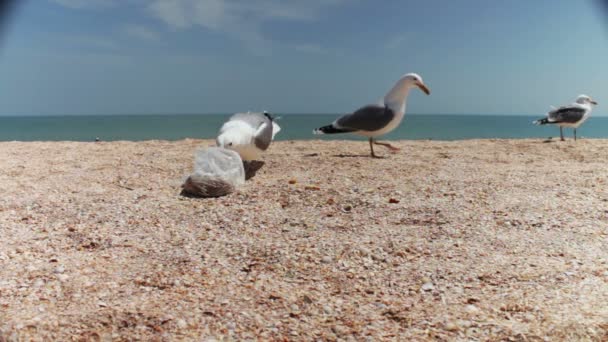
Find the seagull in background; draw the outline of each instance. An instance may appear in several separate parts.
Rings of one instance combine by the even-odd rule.
[[[423,82],[421,77],[414,73],[409,73],[401,77],[387,94],[385,95],[381,104],[371,105],[367,105],[350,114],[344,115],[335,120],[332,124],[315,129],[312,134],[321,134],[352,133],[368,137],[372,158],[380,158],[374,153],[373,144],[384,146],[393,151],[397,151],[400,149],[388,143],[381,143],[376,141],[375,138],[383,135],[393,130],[399,125],[403,118],[405,113],[407,97],[411,88],[419,87],[425,94],[429,95],[430,91]]]
[[[216,142],[218,146],[236,151],[241,157],[243,161],[251,161],[256,160],[260,157],[261,153],[267,150],[275,136],[280,130],[280,126],[274,121],[275,119],[272,115],[265,111],[262,113],[237,113],[231,116],[227,122],[223,124],[219,132]]]
[[[579,95],[574,103],[554,109],[547,113],[547,117],[534,121],[533,123],[538,125],[555,124],[560,127],[560,135],[561,141],[564,141],[563,127],[574,128],[574,140],[577,141],[576,129],[588,119],[594,106],[598,103],[586,95]]]

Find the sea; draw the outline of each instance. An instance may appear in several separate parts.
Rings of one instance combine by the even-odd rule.
[[[211,139],[215,137],[222,123],[228,119],[230,114],[176,114],[172,115],[119,115],[55,116],[0,116],[0,141],[94,141],[98,139],[104,141],[178,140],[187,138],[200,139]],[[536,126],[531,122],[542,116],[511,115],[455,115],[407,114],[400,126],[382,139],[389,140],[407,139],[450,140],[501,138],[510,139],[559,137],[559,128],[554,126]],[[276,136],[276,140],[337,139],[363,139],[352,134],[320,135],[312,135],[313,129],[331,123],[339,114],[275,114],[280,117],[277,122],[282,128],[281,132]],[[608,117],[592,117],[577,130],[579,138],[608,138]],[[564,129],[566,137],[572,137],[572,129]]]

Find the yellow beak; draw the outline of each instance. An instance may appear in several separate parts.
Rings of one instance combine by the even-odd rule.
[[[425,94],[430,95],[430,91],[425,84],[417,82],[416,84]]]

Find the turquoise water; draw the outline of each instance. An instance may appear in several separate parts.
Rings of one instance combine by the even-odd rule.
[[[56,141],[60,140],[83,141],[92,141],[97,137],[105,141],[120,140],[131,140],[135,141],[152,139],[175,140],[187,138],[214,138],[220,126],[230,115],[221,115],[135,115],[113,116],[60,116],[0,117],[0,141]],[[559,128],[549,126],[535,126],[530,122],[542,116],[495,116],[473,115],[422,115],[408,114],[400,126],[384,138],[389,139],[418,139],[451,140],[486,138],[542,138],[559,136]],[[282,128],[276,140],[305,139],[363,139],[350,134],[316,136],[311,133],[313,129],[331,122],[338,116],[329,114],[285,114],[278,122]],[[591,117],[578,131],[579,137],[598,138],[608,138],[608,117]],[[567,137],[571,137],[572,131],[567,128],[566,133]]]

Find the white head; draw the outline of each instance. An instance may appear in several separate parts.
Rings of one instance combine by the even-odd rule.
[[[384,100],[385,105],[390,108],[394,110],[401,111],[405,111],[405,99],[410,89],[417,87],[421,89],[425,93],[430,96],[430,91],[424,83],[419,75],[414,73],[410,73],[405,75],[400,78],[389,92],[385,95]]]
[[[579,95],[576,100],[576,103],[586,105],[590,105],[588,106],[595,105],[599,104],[590,97],[586,95]]]
[[[251,128],[245,124],[241,122],[237,121],[229,121],[223,125],[217,138],[216,137],[216,142],[217,146],[229,149],[234,149],[242,145],[246,145],[250,143],[251,139]]]
[[[425,94],[430,95],[430,91],[426,86],[419,75],[415,73],[410,73],[405,75],[401,78],[400,82],[402,82],[409,88],[419,87]]]

